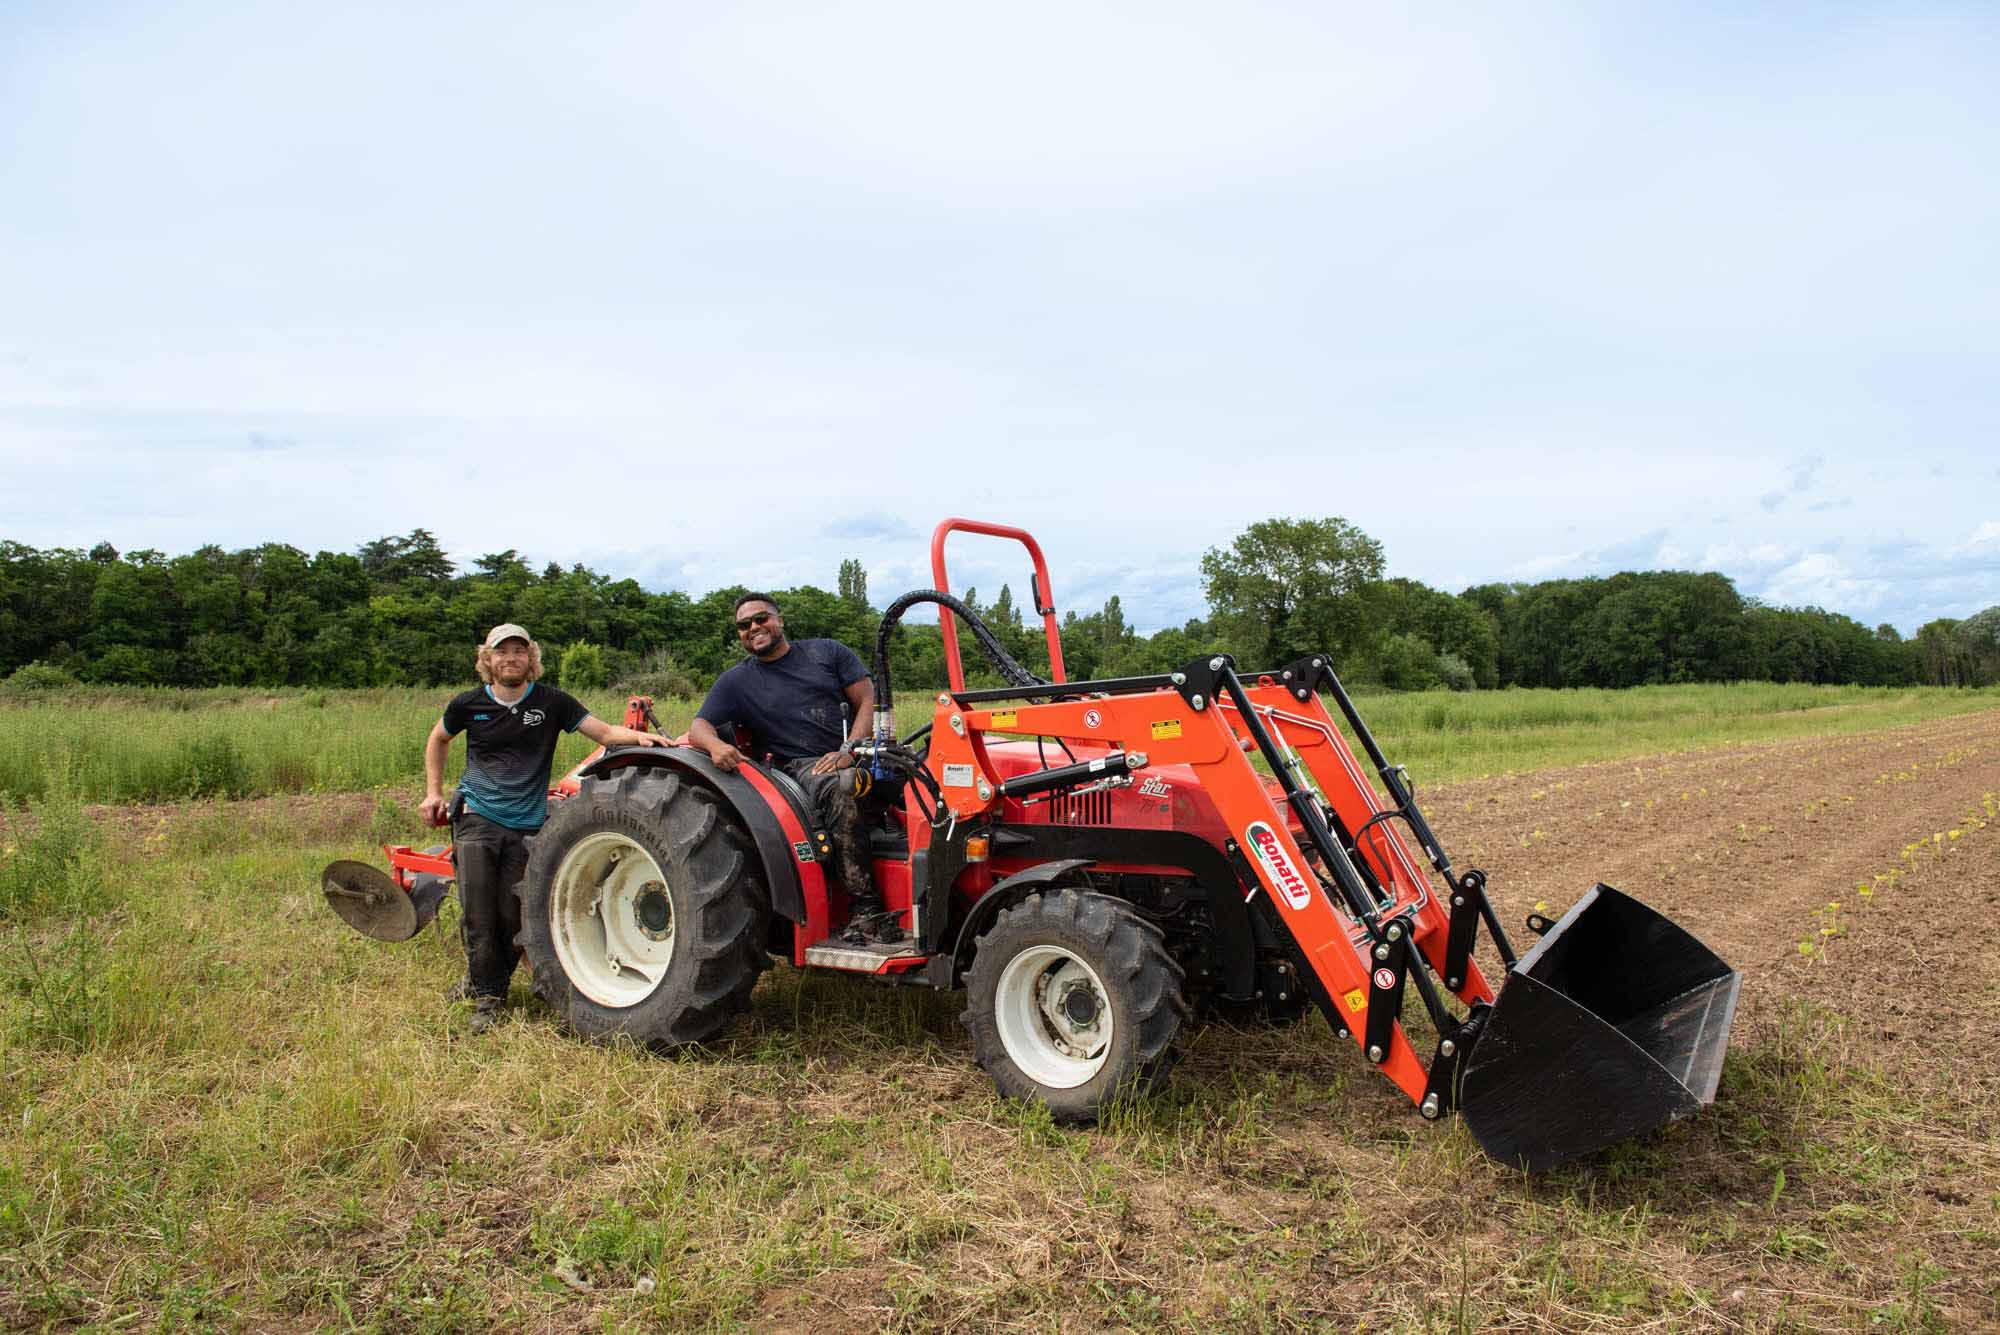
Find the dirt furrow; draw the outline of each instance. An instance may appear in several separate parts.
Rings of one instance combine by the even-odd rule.
[[[1861,907],[1857,885],[1909,864],[1905,850],[1919,841],[1966,876],[1966,905],[1984,904],[1976,892],[1982,868],[1990,875],[1999,827],[1984,829],[1990,796],[2000,792],[2000,710],[1855,738],[1801,741],[1521,775],[1442,787],[1428,803],[1436,826],[1462,865],[1483,865],[1506,920],[1517,921],[1539,900],[1558,912],[1600,879],[1666,912],[1755,979],[1794,957],[1799,939],[1817,934],[1827,905],[1838,900],[1849,917]],[[1954,966],[1978,965],[1984,933],[1948,933],[1929,948]]]

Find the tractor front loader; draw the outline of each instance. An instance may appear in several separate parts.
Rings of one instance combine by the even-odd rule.
[[[1556,922],[1532,916],[1533,948],[1518,953],[1489,900],[1482,871],[1457,871],[1418,806],[1407,774],[1385,757],[1323,653],[1255,672],[1211,654],[1168,674],[1067,682],[1045,560],[1023,530],[952,518],[932,535],[933,589],[906,594],[886,609],[875,647],[876,732],[855,774],[877,816],[870,847],[878,888],[911,934],[897,945],[857,947],[842,942],[847,896],[831,874],[830,843],[801,794],[777,768],[751,763],[724,775],[695,747],[613,749],[582,765],[534,845],[524,886],[522,941],[539,991],[575,1031],[672,1045],[713,1038],[740,1012],[770,958],[908,985],[963,989],[975,1055],[1005,1095],[1044,1102],[1060,1121],[1091,1121],[1112,1099],[1152,1089],[1172,1067],[1188,1025],[1207,1017],[1288,1024],[1314,1008],[1430,1120],[1456,1111],[1491,1156],[1536,1172],[1670,1122],[1714,1099],[1741,977],[1681,928],[1634,899],[1599,884]],[[1053,681],[1030,675],[947,586],[943,543],[956,530],[1014,539],[1028,548]],[[889,648],[901,615],[920,602],[940,605],[950,687],[933,697],[924,726],[897,736]],[[969,689],[957,650],[962,619],[1004,684]],[[1497,991],[1474,952],[1482,931],[1501,978]]]

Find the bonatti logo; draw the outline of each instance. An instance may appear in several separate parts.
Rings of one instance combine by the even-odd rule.
[[[1259,820],[1246,828],[1245,838],[1288,906],[1295,910],[1306,908],[1310,901],[1310,887],[1293,864],[1272,827]]]

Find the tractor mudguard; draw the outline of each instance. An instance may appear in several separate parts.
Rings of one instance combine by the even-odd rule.
[[[772,909],[796,924],[806,923],[807,916],[799,875],[791,844],[770,804],[741,773],[723,772],[697,748],[682,746],[629,746],[613,748],[577,772],[579,778],[596,777],[624,767],[641,766],[671,768],[714,791],[743,823],[752,838],[770,890]]]
[[[1008,876],[995,884],[974,903],[956,938],[952,952],[953,972],[949,985],[955,986],[979,936],[987,930],[1002,910],[1021,899],[1030,890],[1053,883],[1074,870],[1093,864],[1094,858],[1071,858],[1039,864]]]
[[[1461,1070],[1458,1110],[1481,1146],[1493,1159],[1539,1171],[1674,1121],[1714,1101],[1742,977],[1688,932],[1644,904],[1602,883],[1584,896],[1511,970]]]

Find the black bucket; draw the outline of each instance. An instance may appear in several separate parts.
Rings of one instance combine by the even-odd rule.
[[[1602,883],[1584,896],[1512,969],[1462,1068],[1457,1107],[1481,1147],[1496,1160],[1539,1171],[1669,1123],[1714,1101],[1742,977],[1686,931],[1638,901]]]

